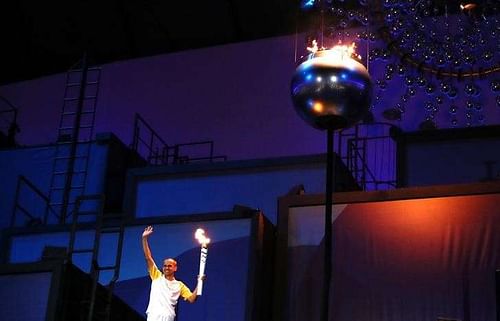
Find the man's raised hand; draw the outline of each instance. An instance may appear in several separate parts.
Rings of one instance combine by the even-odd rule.
[[[150,236],[153,232],[153,227],[151,226],[147,226],[144,230],[143,234],[142,235],[143,238],[146,238]]]

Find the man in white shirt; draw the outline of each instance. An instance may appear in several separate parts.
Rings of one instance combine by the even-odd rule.
[[[153,232],[153,227],[147,226],[142,235],[142,244],[149,274],[152,281],[148,308],[146,309],[147,321],[174,321],[176,315],[175,310],[179,297],[193,304],[197,297],[197,290],[192,291],[182,282],[175,279],[175,273],[177,270],[177,262],[171,258],[165,259],[163,262],[162,271],[159,270],[154,261],[149,247],[148,238]]]

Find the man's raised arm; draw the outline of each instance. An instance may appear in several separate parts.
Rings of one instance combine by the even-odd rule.
[[[153,233],[153,226],[149,226],[144,229],[143,235],[142,233],[142,246],[148,269],[148,271],[152,269],[155,264],[152,256],[148,241],[148,237]]]

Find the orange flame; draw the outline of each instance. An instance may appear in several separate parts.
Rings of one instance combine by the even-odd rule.
[[[313,53],[317,52],[319,48],[318,49],[318,44],[316,39],[313,39],[311,43],[311,46],[309,46],[305,49],[310,52]]]
[[[360,55],[356,53],[355,48],[356,50],[356,45],[354,42],[349,45],[343,45],[339,43],[339,44],[332,47],[331,50],[335,51],[336,53],[342,57],[346,57],[345,56],[354,58],[361,59]]]
[[[307,51],[313,54],[321,50],[329,50],[330,54],[328,55],[335,57],[339,59],[350,58],[361,60],[361,55],[357,54],[355,48],[356,50],[356,45],[354,42],[349,45],[341,45],[341,41],[336,45],[329,49],[322,47],[318,47],[318,43],[316,39],[313,39],[310,46],[306,47]]]
[[[468,3],[464,4],[460,4],[460,9],[464,11],[471,11],[476,8],[477,4],[473,3]]]
[[[210,243],[210,238],[208,238],[205,236],[205,232],[203,229],[199,228],[198,228],[195,233],[195,239],[197,239],[199,243],[203,246],[205,246]]]

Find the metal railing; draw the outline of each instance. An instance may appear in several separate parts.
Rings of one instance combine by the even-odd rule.
[[[168,156],[166,154],[169,148],[168,145],[154,129],[136,112],[134,120],[133,139],[131,144],[131,148],[144,158],[150,165],[161,165],[167,163]]]
[[[11,227],[19,226],[18,221],[20,214],[24,218],[22,226],[27,226],[46,225],[49,219],[49,215],[52,214],[57,218],[57,213],[51,207],[49,198],[37,187],[29,180],[22,175],[18,176],[18,177],[11,220]]]
[[[207,162],[226,161],[228,156],[214,155],[214,141],[202,141],[169,145],[163,139],[137,112],[134,121],[133,139],[130,147],[141,156],[151,165],[160,165],[183,164],[206,161]]]
[[[390,135],[390,129],[394,126],[386,123],[375,123],[371,124],[359,124],[353,127],[339,132],[337,137],[336,152],[345,164],[362,190],[371,190],[392,189],[396,187],[396,143]]]
[[[16,142],[15,138],[16,134],[20,132],[20,129],[17,122],[18,108],[3,96],[0,96],[0,131],[3,135],[3,142],[0,142],[0,146],[12,147],[16,146]]]
[[[168,148],[166,153],[168,162],[169,160],[171,164],[184,164],[189,163],[206,161],[210,162],[219,161],[226,161],[228,156],[216,156],[214,153],[214,141],[201,141],[197,142],[177,144],[173,146]],[[194,155],[189,153],[189,148],[194,147],[198,149],[205,147],[208,149],[208,153],[203,154],[199,154],[199,150],[194,152]]]

